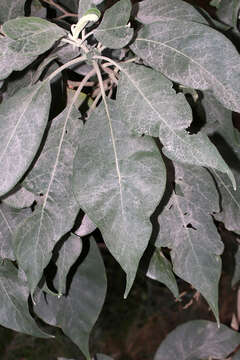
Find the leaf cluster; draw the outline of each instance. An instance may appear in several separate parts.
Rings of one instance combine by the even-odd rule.
[[[23,0],[4,0],[1,7],[0,62],[1,101],[0,108],[0,261],[0,296],[1,300],[0,325],[38,337],[52,337],[52,332],[45,326],[41,326],[40,320],[53,327],[58,327],[80,348],[86,359],[90,359],[89,336],[103,305],[107,287],[105,268],[94,232],[96,228],[100,229],[104,244],[126,273],[125,298],[129,294],[146,248],[153,253],[145,275],[166,285],[177,299],[179,294],[176,276],[192,285],[207,301],[216,319],[217,324],[199,320],[187,323],[173,331],[160,346],[154,360],[224,358],[234,351],[240,341],[239,335],[220,323],[218,303],[218,285],[222,270],[221,257],[224,247],[216,225],[221,221],[228,230],[240,235],[239,132],[233,123],[232,114],[240,112],[240,60],[237,43],[239,36],[238,23],[240,4],[237,0],[213,2],[217,9],[217,19],[211,19],[209,15],[182,0],[104,1],[62,1],[60,5],[52,0],[33,1],[30,5]],[[240,280],[239,271],[236,266],[234,284]],[[96,360],[111,359],[106,355],[97,354]],[[159,228],[157,236],[151,236],[155,227]]]

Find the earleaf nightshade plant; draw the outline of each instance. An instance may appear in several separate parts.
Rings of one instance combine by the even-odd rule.
[[[240,335],[220,323],[218,303],[218,286],[222,270],[221,255],[225,249],[217,228],[219,220],[232,232],[240,235],[239,144],[240,136],[232,121],[232,112],[240,113],[240,56],[230,35],[238,39],[239,1],[221,1],[217,5],[218,22],[183,0],[103,1],[78,0],[78,13],[70,12],[67,1],[56,2],[43,0],[40,5],[56,11],[56,17],[48,17],[48,11],[35,11],[34,6],[23,0],[4,1],[1,7],[0,62],[1,101],[0,106],[0,197],[0,325],[38,337],[52,337],[39,319],[52,326],[59,327],[79,348],[87,360],[91,359],[89,348],[89,336],[101,310],[106,296],[107,283],[104,264],[94,233],[95,229],[99,229],[106,247],[126,273],[125,299],[129,294],[145,251],[151,248],[152,254],[145,276],[163,283],[177,299],[179,292],[175,275],[193,286],[207,301],[216,319],[216,323],[200,320],[189,322],[174,330],[159,347],[153,359],[197,359],[226,357],[235,350],[240,341]],[[197,125],[193,115],[193,107],[199,106],[204,114],[204,121]],[[158,235],[152,240],[153,224],[150,218],[155,213],[159,226]],[[50,276],[47,270],[51,264],[55,266],[55,274]],[[236,266],[234,285],[240,280],[239,270]],[[111,359],[108,355],[96,354],[94,359]],[[223,140],[219,143],[214,139],[215,134]]]

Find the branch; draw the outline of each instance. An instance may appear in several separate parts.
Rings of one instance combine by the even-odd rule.
[[[57,18],[58,20],[62,19],[66,17],[78,17],[78,14],[73,13],[69,12],[60,5],[54,2],[56,1],[53,0],[41,0],[45,3],[50,5],[54,7],[63,13],[63,15],[62,15]]]

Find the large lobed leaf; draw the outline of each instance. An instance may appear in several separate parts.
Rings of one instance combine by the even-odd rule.
[[[103,19],[101,23],[98,27],[94,32],[94,34],[98,41],[102,43],[105,46],[110,48],[115,49],[121,48],[125,46],[129,43],[133,36],[133,29],[128,27],[127,25],[130,17],[132,5],[130,0],[121,0],[114,5],[109,9],[105,11]]]
[[[164,146],[163,151],[165,155],[174,160],[189,164],[213,168],[221,171],[227,173],[235,188],[235,181],[231,171],[213,144],[211,143],[206,135],[201,133],[190,135],[184,129],[188,127],[191,123],[191,112],[190,108],[182,94],[176,94],[172,87],[172,83],[163,76],[154,70],[132,64],[119,67],[122,73],[117,95],[117,99],[124,114],[124,119],[131,131],[139,135],[143,134],[155,136],[159,137]]]
[[[4,261],[4,263],[0,264],[0,294],[1,298],[0,319],[0,324],[8,328],[25,333],[31,335],[40,337],[45,338],[50,337],[40,330],[35,322],[31,316],[28,309],[28,294],[29,296],[27,285],[23,281],[18,278],[18,272],[16,267],[9,261]]]
[[[42,203],[34,212],[32,216],[22,223],[17,232],[14,241],[15,252],[19,265],[26,272],[31,293],[33,293],[42,275],[43,270],[50,260],[53,248],[58,240],[71,229],[74,223],[79,207],[72,193],[71,182],[73,160],[77,147],[82,124],[78,118],[79,114],[75,108],[71,111],[67,108],[53,120],[46,142],[40,156],[32,170],[27,177],[24,184],[32,191],[37,194],[43,194]]]
[[[125,293],[126,297],[134,280],[140,258],[146,248],[151,234],[152,228],[149,218],[159,202],[164,192],[166,177],[164,165],[157,147],[151,137],[137,137],[130,135],[126,128],[121,108],[117,107],[116,102],[111,100],[107,102],[106,108],[101,104],[85,125],[82,137],[74,163],[74,170],[73,183],[75,195],[81,207],[100,230],[108,248],[127,274],[127,284]]]
[[[172,80],[186,86],[202,90],[212,90],[216,98],[226,107],[235,111],[240,112],[239,94],[240,90],[240,63],[239,54],[230,41],[219,32],[204,24],[199,23],[196,19],[192,20],[183,19],[178,16],[179,11],[167,16],[171,9],[171,0],[167,6],[165,0],[145,0],[141,15],[146,11],[147,16],[154,16],[159,10],[158,17],[158,21],[144,26],[138,33],[135,42],[131,45],[131,49],[148,65],[158,70]],[[179,9],[184,5],[184,11],[187,5],[183,2],[179,0]],[[166,10],[162,10],[166,5]]]
[[[50,84],[47,82],[42,83],[41,82],[31,87],[20,89],[15,95],[3,102],[0,106],[0,139],[1,143],[0,156],[0,165],[1,169],[0,184],[0,195],[3,195],[12,189],[22,177],[30,165],[39,147],[48,119],[51,100]]]
[[[8,258],[6,259],[15,260],[15,257],[13,251],[12,237],[16,231],[18,225],[31,214],[31,210],[29,209],[16,210],[3,203],[0,203],[0,258],[3,259]]]
[[[240,335],[222,324],[218,329],[217,324],[209,321],[201,320],[195,320],[179,326],[169,334],[165,340],[161,344],[154,357],[154,360],[197,360],[209,358],[220,359],[226,358],[231,352],[233,352],[240,342]]]
[[[100,313],[105,298],[107,285],[104,265],[101,256],[94,239],[90,240],[90,251],[78,268],[73,277],[67,296],[58,297],[51,295],[42,293],[39,303],[35,307],[35,311],[39,317],[48,323],[54,326],[59,326],[68,337],[77,345],[87,358],[90,358],[88,346],[89,338],[90,333]]]
[[[211,216],[215,212],[219,212],[218,194],[211,175],[203,168],[180,166],[175,164],[176,178],[175,177],[176,190],[173,194],[159,217],[160,231],[155,245],[158,247],[166,246],[170,248],[174,272],[180,277],[194,286],[205,298],[208,302],[217,320],[218,320],[218,284],[221,273],[221,260],[220,256],[223,251],[223,244]]]

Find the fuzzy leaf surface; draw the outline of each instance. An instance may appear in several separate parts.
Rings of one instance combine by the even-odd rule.
[[[238,52],[230,41],[219,32],[209,26],[193,21],[181,20],[177,18],[167,19],[164,16],[155,23],[146,25],[139,31],[135,42],[131,45],[131,49],[147,64],[161,72],[170,79],[185,86],[201,90],[212,90],[215,96],[225,107],[240,113],[239,95],[240,87],[240,61]]]
[[[16,41],[9,43],[10,48],[15,52],[27,56],[37,56],[43,53],[52,47],[54,43],[66,34],[65,30],[55,24],[43,19],[35,17],[20,17],[8,21],[3,24],[2,29],[5,35],[9,38]]]
[[[18,71],[22,70],[30,64],[36,59],[36,56],[25,56],[21,54],[14,52],[11,48],[11,46],[15,41],[9,38],[5,37],[0,37],[0,79],[2,80],[7,78],[14,70]],[[11,61],[8,60],[11,59]]]
[[[233,287],[240,281],[240,247],[239,244],[236,252],[234,255],[235,264],[234,271],[231,284],[232,284],[232,288]]]
[[[31,206],[36,198],[36,196],[31,192],[27,190],[23,187],[19,186],[13,193],[11,193],[6,197],[2,198],[2,201],[7,205],[13,208],[17,209],[21,209],[26,208]]]
[[[88,342],[90,333],[98,317],[103,305],[106,293],[107,284],[105,270],[101,255],[93,238],[90,242],[90,251],[80,265],[75,273],[67,296],[63,296],[60,298],[46,294],[46,297],[42,294],[39,302],[35,308],[36,314],[46,322],[52,325],[61,327],[63,331],[80,349],[86,357],[89,356]]]
[[[80,237],[73,234],[71,234],[66,240],[63,244],[59,252],[58,258],[56,264],[58,268],[57,275],[57,287],[59,296],[66,293],[66,279],[69,271],[72,266],[76,261],[80,254],[82,249],[82,241]]]
[[[231,171],[213,144],[211,143],[206,135],[201,133],[190,135],[184,129],[190,126],[192,119],[190,107],[182,94],[176,94],[172,87],[172,83],[163,76],[154,70],[131,64],[119,67],[122,71],[117,97],[119,103],[125,116],[124,119],[132,132],[139,135],[144,134],[154,136],[158,136],[164,146],[163,151],[165,155],[172,159],[183,163],[213,168],[219,170],[228,174],[235,187],[235,181]]]
[[[18,262],[27,275],[30,291],[33,293],[42,275],[43,270],[50,260],[53,247],[60,238],[71,229],[74,223],[79,207],[73,195],[71,185],[71,179],[73,163],[73,159],[76,151],[82,125],[79,119],[79,113],[74,108],[71,113],[67,108],[53,120],[45,145],[34,167],[25,180],[25,186],[36,194],[43,194],[41,206],[36,209],[31,217],[21,224],[17,232],[14,241],[15,252]]]
[[[229,180],[227,176],[218,172],[214,171],[213,173],[218,185],[219,190],[221,194],[221,202],[222,210],[219,214],[215,214],[214,217],[219,221],[223,222],[227,230],[232,231],[240,235],[240,181],[239,170],[234,172],[235,176],[237,185],[236,187],[236,191],[234,191]]]
[[[169,201],[162,212],[159,216],[160,231],[155,246],[159,247],[166,246],[172,249],[171,256],[174,272],[180,277],[191,284],[203,295],[209,304],[217,320],[218,320],[218,284],[221,273],[221,260],[220,256],[223,251],[223,244],[213,221],[211,214],[219,211],[218,194],[215,185],[211,176],[205,169],[196,167],[180,167],[175,164],[175,170],[176,176],[175,181],[177,193],[173,193]]]
[[[121,0],[107,10],[105,11],[103,19],[101,23],[95,31],[94,34],[98,41],[99,41],[105,46],[110,48],[115,49],[121,48],[125,46],[129,43],[133,36],[133,30],[127,26],[130,17],[132,6],[130,0]]]
[[[15,95],[3,102],[0,106],[0,140],[1,144],[0,155],[0,165],[1,169],[0,184],[0,195],[3,195],[12,189],[22,177],[30,165],[39,147],[48,120],[51,97],[50,86],[48,82],[43,83],[39,83],[31,87],[20,89]]]
[[[121,73],[117,95],[117,100],[124,112],[124,118],[131,132],[141,136],[143,134],[158,137],[162,128],[172,129],[185,129],[190,126],[192,119],[192,111],[183,94],[176,94],[171,81],[157,71],[140,65],[130,64],[121,65]]]
[[[164,192],[166,179],[165,168],[158,149],[151,137],[137,137],[130,135],[125,126],[121,109],[117,107],[115,101],[108,101],[106,107],[102,104],[98,107],[98,111],[86,123],[74,163],[73,184],[75,195],[82,209],[97,226],[100,230],[108,248],[127,274],[127,284],[125,293],[126,297],[134,280],[140,258],[146,248],[151,234],[152,228],[149,218],[159,202]]]
[[[4,263],[0,264],[0,292],[1,300],[0,321],[1,325],[14,330],[27,334],[43,338],[48,338],[49,336],[40,330],[34,320],[31,316],[28,309],[28,289],[26,284],[18,278],[18,274],[17,269],[10,261],[4,261]]]
[[[154,357],[154,360],[196,360],[205,359],[210,357],[218,359],[226,358],[238,345],[240,341],[240,335],[223,324],[218,328],[216,323],[203,320],[195,320],[179,326],[169,334],[165,340],[161,344]]]
[[[15,257],[13,251],[12,237],[15,232],[18,225],[31,214],[31,209],[17,210],[12,208],[3,203],[0,203],[0,258],[4,259],[6,258],[11,260],[15,260]]]
[[[175,0],[145,0],[139,3],[138,6],[137,19],[144,24],[149,24],[163,19],[163,18],[167,21],[175,20],[192,21],[203,23],[207,23],[205,19],[194,7],[187,3],[183,1]]]
[[[179,294],[177,283],[174,275],[172,270],[172,266],[171,264],[165,257],[161,251],[161,249],[156,249],[151,259],[147,273],[147,276],[152,279],[160,282],[167,286],[176,298],[178,298]]]
[[[15,18],[18,16],[23,16],[24,14],[24,7],[26,0],[2,0],[1,3],[0,22],[2,24],[8,20],[11,19]]]

